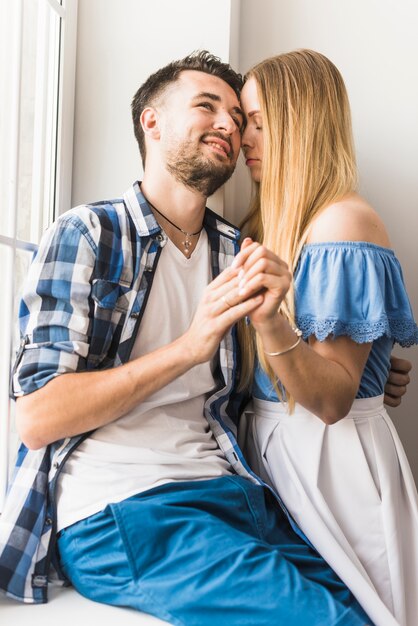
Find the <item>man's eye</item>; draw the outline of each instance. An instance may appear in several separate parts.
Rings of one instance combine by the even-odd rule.
[[[213,105],[209,102],[200,102],[198,106],[205,108],[209,110],[213,111]]]

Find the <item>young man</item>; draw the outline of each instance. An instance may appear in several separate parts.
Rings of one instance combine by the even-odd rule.
[[[23,441],[0,532],[0,583],[9,595],[31,602],[45,602],[50,571],[66,576],[81,593],[97,601],[134,607],[176,624],[306,624],[360,624],[371,623],[349,591],[306,540],[280,502],[249,469],[236,442],[237,419],[247,398],[237,392],[239,353],[234,325],[264,300],[255,287],[244,299],[238,295],[239,271],[229,267],[238,249],[238,231],[205,207],[206,199],[231,176],[238,156],[243,119],[239,104],[240,77],[227,66],[204,51],[171,64],[149,77],[133,99],[134,126],[144,164],[143,182],[134,184],[121,199],[79,207],[63,215],[46,233],[30,272],[20,311],[23,340],[16,362],[13,380],[19,432]],[[278,267],[283,295],[291,280],[286,268]],[[59,560],[54,548],[58,534]]]

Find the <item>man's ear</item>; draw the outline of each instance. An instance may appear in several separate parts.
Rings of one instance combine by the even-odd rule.
[[[142,112],[140,118],[140,122],[142,126],[144,134],[154,140],[159,140],[160,136],[160,132],[158,120],[158,114],[156,110],[151,107],[146,107]]]

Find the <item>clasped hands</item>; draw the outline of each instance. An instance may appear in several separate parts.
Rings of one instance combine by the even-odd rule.
[[[291,285],[292,277],[287,264],[275,254],[262,245],[247,237],[243,242],[239,253],[235,258],[231,267],[238,270],[238,287],[233,289],[226,297],[228,304],[241,301],[258,294],[262,296],[262,301],[248,316],[256,328],[268,323],[276,318],[278,310]]]
[[[225,333],[239,320],[247,316],[256,328],[269,324],[277,315],[277,311],[291,284],[292,277],[287,265],[275,254],[250,238],[245,238],[240,249],[231,266],[218,275],[206,288],[189,329],[186,334],[187,347],[195,364],[204,362],[213,357]]]

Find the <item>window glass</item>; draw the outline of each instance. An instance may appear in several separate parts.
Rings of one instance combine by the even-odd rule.
[[[20,128],[18,150],[19,157],[18,163],[17,226],[17,238],[37,243],[43,231],[52,218],[54,202],[55,175],[56,135],[58,104],[58,53],[60,17],[44,0],[25,0],[23,6],[20,111]]]

